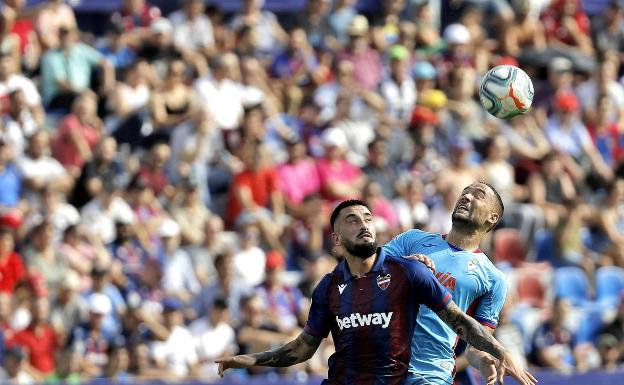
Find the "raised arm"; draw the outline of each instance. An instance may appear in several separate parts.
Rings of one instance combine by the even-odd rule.
[[[311,335],[302,330],[297,338],[284,345],[275,349],[259,353],[222,358],[214,361],[219,364],[218,373],[223,378],[224,371],[230,368],[249,368],[257,366],[278,367],[288,367],[306,361],[312,357],[318,348],[322,339]]]
[[[498,373],[507,373],[517,380],[522,385],[532,385],[538,382],[528,371],[521,369],[520,365],[515,362],[512,357],[485,327],[459,309],[453,301],[450,301],[447,306],[437,311],[437,315],[463,339],[474,348],[488,353],[498,359],[498,365],[497,369]]]

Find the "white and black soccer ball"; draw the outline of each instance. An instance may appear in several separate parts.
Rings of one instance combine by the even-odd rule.
[[[479,93],[480,102],[489,113],[498,118],[505,119],[509,119],[526,112],[530,109],[534,95],[534,88],[530,77],[520,68],[510,65],[501,65],[493,68],[485,74],[481,82]]]

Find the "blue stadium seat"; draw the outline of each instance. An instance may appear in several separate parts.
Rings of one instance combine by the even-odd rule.
[[[552,233],[547,230],[541,229],[536,232],[534,240],[534,248],[536,255],[536,262],[549,262],[555,265],[556,263],[556,246],[554,237]]]
[[[599,335],[603,327],[603,313],[601,307],[593,305],[583,309],[581,315],[578,329],[575,336],[575,344],[588,343],[596,343]]]
[[[624,268],[609,266],[607,267],[603,267],[597,270],[596,275],[596,289],[597,295],[596,299],[598,303],[604,306],[613,307],[617,306],[619,304],[621,296],[624,291]]]
[[[588,300],[588,280],[583,270],[577,267],[562,267],[555,270],[555,279],[554,277],[555,293],[556,297],[560,297],[569,300],[572,305],[576,307],[584,305]]]

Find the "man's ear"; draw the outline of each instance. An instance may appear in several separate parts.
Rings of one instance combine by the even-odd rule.
[[[490,229],[498,223],[500,219],[500,214],[496,213],[491,213],[486,221],[489,225]]]
[[[334,247],[338,247],[342,245],[341,242],[341,238],[339,234],[335,232],[332,232],[332,237],[333,245]]]

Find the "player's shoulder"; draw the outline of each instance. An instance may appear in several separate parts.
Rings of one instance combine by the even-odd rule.
[[[410,229],[398,235],[391,240],[389,244],[395,243],[404,244],[413,244],[425,241],[435,244],[437,242],[442,239],[440,235],[435,233],[431,233],[417,229]]]
[[[422,262],[406,258],[387,255],[384,263],[389,267],[395,265],[399,269],[403,271],[407,274],[410,279],[431,275],[432,273]]]
[[[507,283],[507,278],[506,274],[497,267],[487,255],[482,252],[476,253],[479,263],[481,263],[485,272],[486,272],[488,278],[492,284],[501,283]]]

